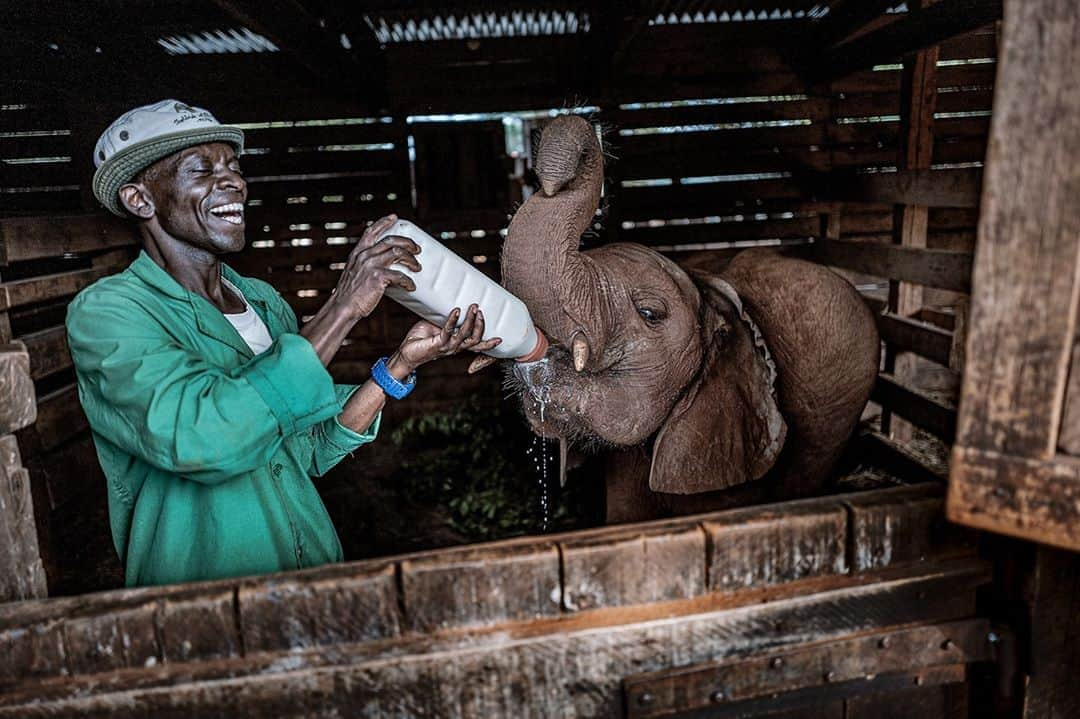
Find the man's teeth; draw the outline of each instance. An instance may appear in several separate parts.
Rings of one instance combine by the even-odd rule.
[[[242,203],[230,203],[210,208],[209,212],[214,215],[226,221],[236,225],[242,224],[244,220],[244,208]]]

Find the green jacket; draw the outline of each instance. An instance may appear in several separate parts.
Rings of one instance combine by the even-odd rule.
[[[127,586],[199,580],[294,569],[343,560],[340,541],[309,476],[321,476],[357,447],[375,439],[380,418],[362,435],[342,426],[336,418],[356,386],[335,385],[309,342],[299,335],[295,314],[271,286],[222,266],[223,276],[237,286],[266,324],[275,343],[257,358],[217,307],[183,287],[143,252],[127,269],[85,288],[70,304],[66,325],[82,403],[108,484],[109,513],[114,544],[126,568]]]

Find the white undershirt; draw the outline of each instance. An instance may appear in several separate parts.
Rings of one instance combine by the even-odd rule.
[[[225,313],[224,317],[230,322],[255,355],[259,355],[269,347],[273,341],[264,322],[247,301],[242,292],[233,284],[222,278],[224,284],[243,300],[245,307],[244,312],[236,314]]]

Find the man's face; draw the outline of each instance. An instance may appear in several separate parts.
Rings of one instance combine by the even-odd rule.
[[[244,204],[247,197],[247,190],[233,146],[221,141],[188,148],[161,160],[146,176],[143,182],[153,197],[155,214],[161,227],[173,237],[195,247],[219,254],[239,251],[245,244]]]

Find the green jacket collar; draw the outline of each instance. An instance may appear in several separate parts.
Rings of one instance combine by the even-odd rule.
[[[199,331],[208,337],[232,347],[247,357],[254,357],[250,348],[220,310],[203,297],[185,288],[171,275],[154,261],[144,250],[140,250],[139,255],[128,268],[144,282],[167,296],[190,303]],[[223,277],[237,287],[267,325],[272,337],[276,337],[282,330],[276,317],[272,317],[266,301],[254,286],[225,263],[220,263]]]

